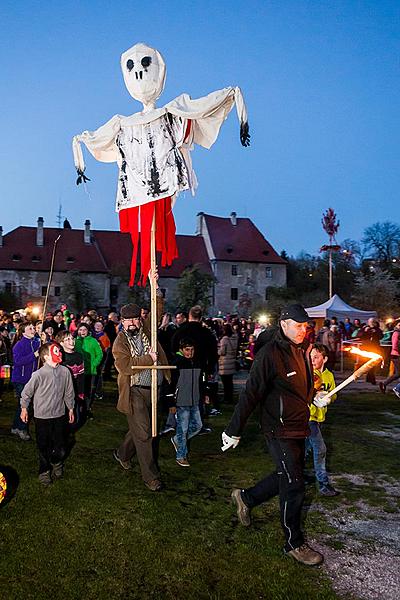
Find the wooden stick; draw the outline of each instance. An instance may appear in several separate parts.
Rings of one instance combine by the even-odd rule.
[[[157,353],[157,301],[156,292],[157,288],[156,271],[156,243],[155,236],[156,232],[155,217],[155,207],[154,209],[153,220],[151,229],[150,262],[150,271],[149,275],[151,294],[151,346],[153,351]],[[158,393],[157,384],[158,376],[157,369],[153,368],[151,374],[152,375],[151,382],[152,423],[152,436],[157,437],[157,399]]]
[[[54,241],[50,268],[48,282],[47,284],[45,300],[43,308],[42,319],[42,323],[44,323],[46,317],[46,313],[49,293],[51,283],[53,274],[54,265],[56,250],[57,243],[61,237],[60,233]]]
[[[331,398],[335,394],[342,389],[352,382],[357,380],[365,374],[374,366],[383,359],[380,357],[378,358],[372,358],[358,369],[351,375],[327,394],[323,396],[324,400]]]

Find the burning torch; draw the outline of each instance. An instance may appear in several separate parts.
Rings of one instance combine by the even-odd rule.
[[[313,402],[318,408],[322,408],[326,406],[330,403],[330,398],[352,382],[357,380],[368,372],[373,367],[383,360],[382,356],[376,353],[363,351],[355,347],[352,347],[344,350],[353,354],[370,359],[355,371],[346,379],[332,390],[327,393],[321,392],[317,395]]]

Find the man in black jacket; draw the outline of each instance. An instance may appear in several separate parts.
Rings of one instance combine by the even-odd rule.
[[[240,522],[247,527],[251,524],[250,513],[252,508],[279,494],[281,522],[286,541],[284,552],[304,564],[317,565],[323,561],[323,556],[305,544],[300,522],[305,490],[303,475],[305,439],[308,435],[309,407],[313,397],[313,378],[310,357],[311,348],[305,340],[307,322],[309,318],[301,304],[292,304],[283,310],[280,317],[280,326],[275,330],[256,355],[245,389],[242,394],[229,424],[222,436],[224,450],[238,445],[241,433],[249,416],[257,405],[261,404],[261,427],[267,441],[269,451],[276,467],[275,471],[250,488],[232,490],[232,500],[236,507]]]

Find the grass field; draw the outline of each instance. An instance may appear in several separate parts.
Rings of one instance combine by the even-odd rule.
[[[132,598],[199,599],[249,599],[304,600],[337,598],[324,568],[307,568],[282,555],[283,538],[280,527],[277,500],[254,511],[254,525],[248,531],[239,525],[230,502],[231,487],[250,485],[271,469],[272,464],[267,454],[255,418],[250,421],[239,447],[225,455],[220,452],[220,434],[231,410],[211,420],[213,433],[193,440],[190,459],[191,469],[183,469],[176,465],[171,441],[164,438],[161,443],[160,464],[167,490],[158,494],[145,490],[136,464],[132,472],[124,472],[111,455],[126,431],[125,418],[115,410],[116,389],[109,383],[103,401],[96,404],[94,421],[88,423],[76,436],[76,444],[66,464],[65,478],[42,490],[37,479],[37,456],[34,442],[21,442],[8,433],[15,403],[11,393],[7,393],[0,408],[0,464],[11,466],[17,471],[20,481],[16,494],[0,511],[0,590],[3,599],[128,599]],[[361,495],[364,502],[388,511],[394,510],[392,502],[374,486],[359,488],[339,474],[344,473],[369,477],[400,478],[400,467],[393,440],[367,432],[393,426],[391,414],[400,416],[400,404],[395,397],[381,397],[377,394],[352,394],[339,400],[330,411],[325,433],[329,454],[329,467],[339,480],[342,493],[338,498],[319,499],[312,485],[308,488],[305,527],[309,539],[331,538],[335,547],[335,530],[326,520],[322,504],[332,510],[343,504],[350,512]]]

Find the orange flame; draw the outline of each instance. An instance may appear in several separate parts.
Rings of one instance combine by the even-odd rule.
[[[344,348],[343,350],[366,358],[378,360],[383,360],[382,356],[376,353],[364,351],[359,349],[359,348],[352,346],[354,347],[348,348]]]

